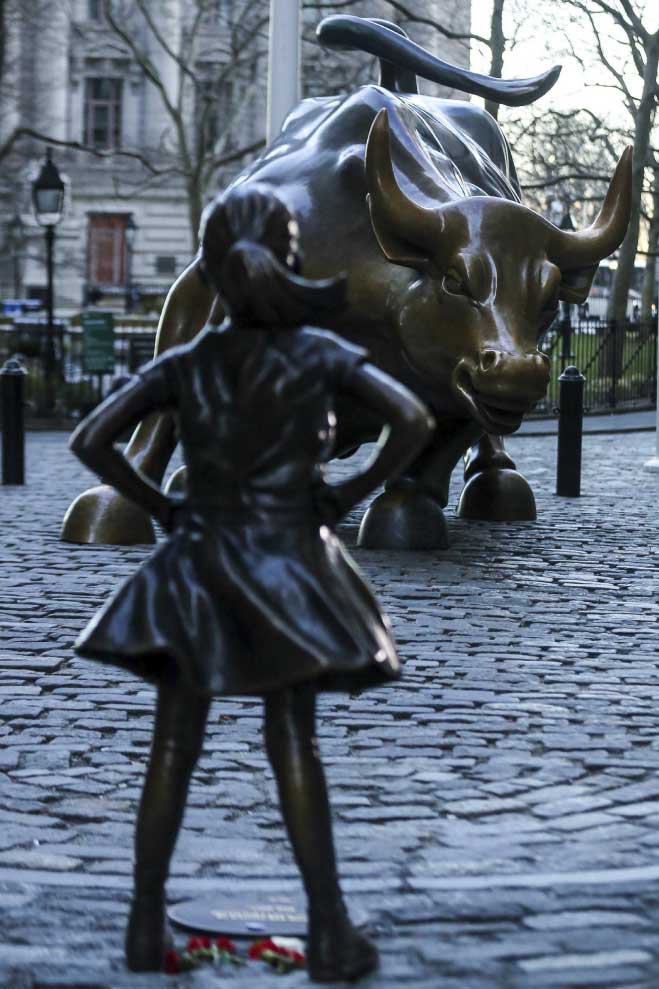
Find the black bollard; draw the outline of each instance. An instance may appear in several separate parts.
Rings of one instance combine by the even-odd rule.
[[[560,496],[576,497],[580,495],[583,417],[583,395],[585,378],[574,365],[567,367],[560,377],[557,471],[556,494]]]
[[[24,381],[26,372],[19,359],[12,357],[6,361],[0,372],[0,413],[2,421],[2,484],[7,485],[20,485],[25,483],[24,465],[25,461],[24,394]]]

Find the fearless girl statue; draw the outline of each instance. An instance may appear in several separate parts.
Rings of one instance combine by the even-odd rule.
[[[302,277],[297,223],[283,202],[267,188],[252,185],[216,200],[205,212],[200,259],[205,278],[216,288],[229,315],[219,327],[209,325],[192,343],[168,350],[94,411],[72,434],[71,448],[101,479],[154,516],[169,537],[101,609],[75,643],[81,656],[125,667],[158,687],[154,738],[137,820],[134,888],[126,939],[127,963],[135,971],[160,970],[168,944],[165,917],[165,884],[185,805],[190,778],[201,750],[211,698],[224,695],[256,695],[264,697],[266,750],[277,781],[282,811],[308,899],[308,962],[311,979],[322,982],[356,978],[376,967],[376,948],[353,927],[344,904],[337,873],[326,784],[315,738],[315,702],[318,691],[359,689],[389,684],[399,675],[399,662],[387,619],[333,531],[338,520],[382,482],[405,469],[428,441],[434,424],[425,408],[407,389],[369,363],[367,352],[313,326],[314,316],[343,305],[345,280],[312,281]],[[124,430],[161,408],[175,412],[187,471],[187,495],[172,497],[136,470],[114,445]],[[321,466],[332,456],[336,396],[347,394],[386,424],[376,454],[361,472],[334,485],[324,481]]]

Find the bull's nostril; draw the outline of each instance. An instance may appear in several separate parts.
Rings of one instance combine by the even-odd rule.
[[[500,355],[498,351],[494,350],[485,350],[480,353],[479,358],[480,369],[483,371],[487,371],[494,367],[499,363]]]

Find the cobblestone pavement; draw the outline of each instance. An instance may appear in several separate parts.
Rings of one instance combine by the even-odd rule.
[[[583,496],[579,501],[553,497],[555,438],[511,439],[509,446],[538,494],[539,522],[515,525],[451,522],[452,547],[444,553],[384,555],[356,550],[356,558],[384,600],[408,664],[400,684],[356,698],[323,698],[320,707],[321,744],[331,780],[339,851],[349,900],[369,911],[382,955],[381,971],[363,982],[365,989],[530,989],[655,987],[659,982],[659,658],[657,651],[657,478],[640,467],[653,451],[653,433],[585,438]],[[72,657],[72,639],[111,589],[147,555],[144,548],[71,547],[58,542],[58,525],[69,500],[90,481],[68,453],[63,434],[31,434],[28,447],[29,486],[0,489],[2,544],[0,638],[0,985],[20,989],[209,989],[221,985],[274,985],[278,977],[252,967],[233,972],[202,971],[181,977],[129,975],[122,966],[122,931],[128,898],[133,820],[150,735],[153,693],[136,679]],[[259,702],[227,699],[216,703],[169,884],[171,901],[209,890],[296,890],[299,885],[283,833],[261,742]],[[308,985],[304,972],[286,978],[291,987]],[[355,543],[354,518],[343,528],[347,543]]]

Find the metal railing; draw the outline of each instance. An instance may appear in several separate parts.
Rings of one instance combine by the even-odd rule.
[[[558,404],[558,380],[563,370],[570,365],[576,365],[585,377],[584,405],[588,412],[651,408],[656,405],[657,365],[657,324],[628,321],[620,323],[589,319],[573,321],[556,321],[549,330],[540,348],[549,356],[551,363],[551,376],[547,397],[537,404],[533,415],[553,414]]]
[[[574,363],[586,377],[584,402],[587,412],[647,408],[654,408],[656,401],[657,347],[657,325],[627,321],[623,325],[590,318],[571,322],[557,320],[547,332],[541,347],[551,360],[551,378],[547,395],[535,408],[533,416],[553,415],[558,403],[558,380],[565,367]],[[152,357],[155,343],[155,324],[114,327],[115,368],[112,374],[95,375],[84,372],[82,328],[55,320],[55,353],[59,379],[56,388],[58,414],[76,417],[88,411],[124,379]],[[45,323],[30,317],[0,324],[0,365],[11,356],[19,355],[28,372],[26,394],[28,409],[39,410],[44,390],[43,368],[46,331]]]
[[[100,400],[137,369],[153,357],[156,332],[154,325],[119,326],[114,329],[114,348],[115,364],[113,373],[99,375],[85,372],[83,358],[83,332],[81,326],[71,326],[60,320],[55,320],[55,365],[57,369],[56,397],[56,414],[76,418],[91,410]],[[46,330],[45,322],[30,318],[0,325],[0,364],[11,356],[18,355],[28,373],[26,380],[25,396],[29,412],[37,412],[43,407]]]

